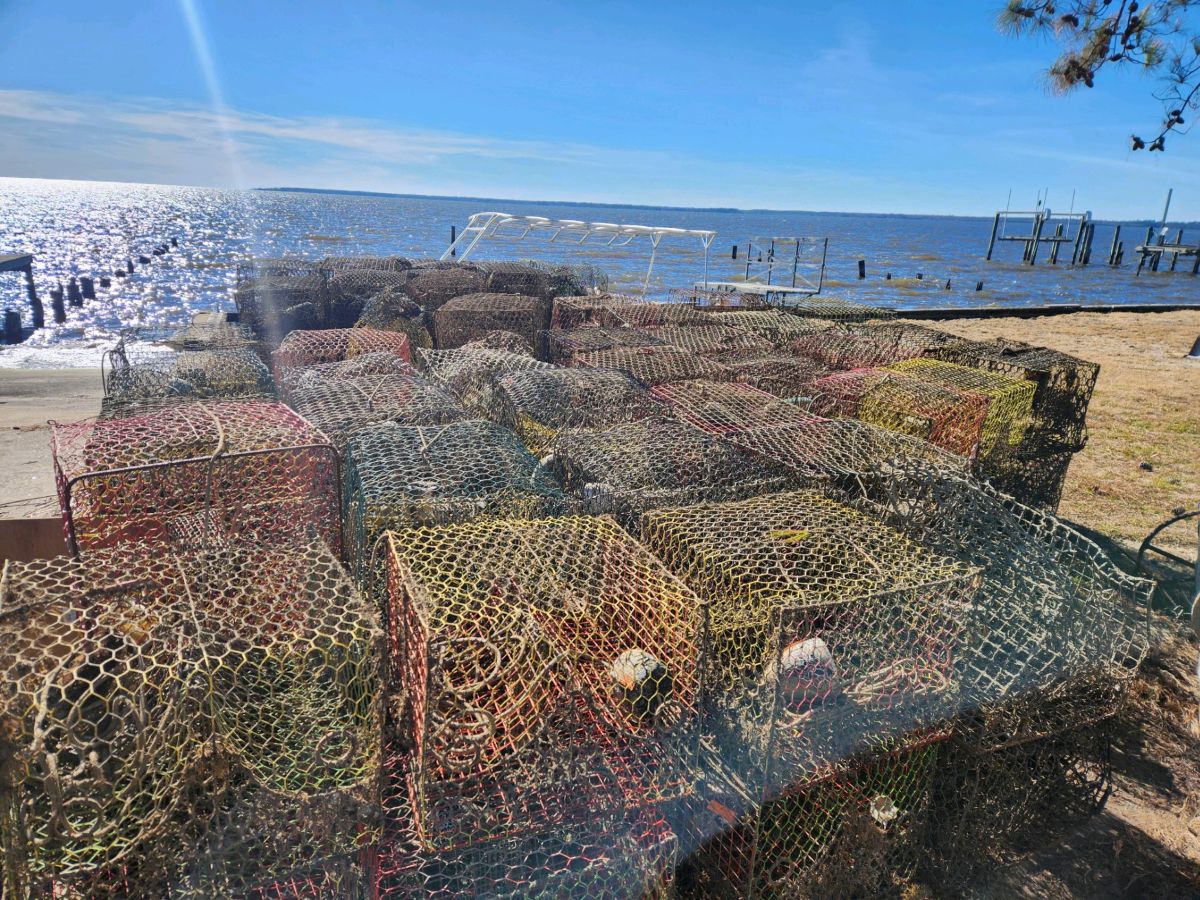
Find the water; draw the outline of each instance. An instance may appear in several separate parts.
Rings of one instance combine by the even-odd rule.
[[[729,258],[731,245],[761,236],[798,235],[829,237],[826,294],[898,308],[964,306],[1030,307],[1051,303],[1155,305],[1200,301],[1200,282],[1189,274],[1160,272],[1135,278],[1131,263],[1116,271],[1105,266],[1113,225],[1098,225],[1091,267],[1019,266],[1019,244],[1000,245],[995,263],[983,262],[992,218],[688,210],[278,192],[251,192],[111,183],[0,179],[0,252],[34,252],[36,282],[50,318],[49,289],[75,275],[100,276],[176,237],[180,247],[99,293],[81,309],[69,309],[66,325],[49,325],[20,347],[0,349],[0,366],[94,366],[123,326],[185,323],[195,312],[231,308],[236,263],[250,256],[373,254],[438,256],[447,244],[451,224],[461,227],[471,213],[489,209],[551,217],[717,230],[710,257],[710,277],[726,279],[743,270]],[[486,245],[476,257],[590,262],[604,268],[618,289],[641,287],[650,248],[640,241],[620,251],[594,245],[572,248],[533,240]],[[652,290],[687,285],[701,277],[703,261],[698,240],[664,241],[655,266]],[[20,276],[0,275],[0,300],[30,318]],[[1144,237],[1146,223],[1125,225],[1126,252]],[[857,259],[866,259],[868,279],[857,281]],[[973,290],[982,279],[985,291]]]

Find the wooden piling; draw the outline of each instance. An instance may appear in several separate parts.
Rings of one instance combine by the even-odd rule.
[[[997,212],[994,219],[985,259],[989,262],[992,258],[994,247],[998,233],[1001,216],[1001,213]]]
[[[69,305],[76,307],[82,307],[83,303],[82,293],[78,281],[73,275],[68,282],[67,289],[67,294]]]
[[[172,247],[178,247],[178,239],[177,237],[173,237],[170,239],[170,243]]]
[[[1039,215],[1035,220],[1031,245],[1028,263],[1032,266],[1036,264],[1041,235],[1046,219]]]
[[[5,344],[14,345],[20,343],[23,338],[20,312],[18,310],[6,309],[4,315]]]
[[[1055,228],[1054,239],[1049,261],[1051,265],[1057,265],[1061,242],[1059,239],[1063,237],[1063,232],[1064,228],[1063,223],[1058,223]],[[1082,228],[1077,236],[1077,245],[1080,236],[1082,235]]]
[[[865,279],[866,275],[866,266],[865,259],[860,258],[857,262],[858,275],[858,279],[861,280]]]
[[[1108,263],[1109,266],[1113,266],[1118,265],[1117,261],[1118,257],[1117,255],[1120,242],[1121,226],[1119,223],[1115,228],[1110,248]]]
[[[1178,250],[1172,253],[1172,259],[1170,267],[1170,271],[1174,272],[1176,269],[1179,256]],[[1181,228],[1177,230],[1174,243],[1177,247],[1183,244],[1183,229]]]
[[[82,295],[85,300],[92,300],[96,299],[94,280],[91,277],[83,276],[79,279]]]
[[[50,291],[51,297],[51,304],[54,322],[60,325],[66,323],[66,315],[65,306],[61,292],[53,289]]]

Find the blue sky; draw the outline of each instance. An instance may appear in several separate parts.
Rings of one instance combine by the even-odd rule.
[[[1000,0],[924,4],[862,0],[856,3],[558,2],[357,3],[190,0],[0,1],[0,175],[250,187],[278,185],[537,199],[823,210],[984,214],[1004,205],[1010,187],[1017,208],[1048,187],[1051,208],[1089,208],[1105,218],[1158,216],[1168,186],[1176,188],[1172,218],[1200,219],[1200,133],[1171,140],[1167,154],[1128,153],[1130,131],[1150,132],[1159,117],[1152,81],[1134,74],[1102,79],[1095,90],[1062,98],[1049,95],[1040,76],[1054,49],[1043,42],[1005,38],[993,26]]]

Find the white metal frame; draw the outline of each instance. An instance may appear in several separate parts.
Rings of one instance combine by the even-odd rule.
[[[709,250],[716,235],[716,231],[656,226],[620,224],[516,215],[500,212],[481,212],[470,216],[467,224],[441,256],[443,262],[455,257],[465,261],[483,240],[498,238],[521,240],[531,236],[544,237],[550,242],[571,240],[580,246],[592,238],[608,247],[626,247],[639,238],[647,238],[652,248],[642,291],[644,297],[648,289],[659,246],[664,238],[699,238],[703,252],[704,281],[707,285]]]
[[[734,260],[739,249],[744,253],[744,278],[738,281],[706,282],[704,286],[718,290],[725,290],[766,297],[770,295],[811,296],[821,294],[827,260],[828,238],[786,236],[754,238],[743,248],[734,248]],[[802,249],[819,255],[819,262],[805,263],[817,272],[815,281],[801,269]],[[787,278],[790,269],[790,284],[771,281],[777,272],[783,278]],[[694,286],[698,288],[703,286],[698,282]]]

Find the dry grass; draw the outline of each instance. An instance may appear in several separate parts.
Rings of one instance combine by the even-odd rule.
[[[1195,508],[1200,502],[1200,361],[1185,359],[1200,330],[1200,311],[1159,313],[1083,313],[1027,319],[964,320],[939,323],[938,328],[972,338],[1006,337],[1046,346],[1101,364],[1101,371],[1088,414],[1089,444],[1072,462],[1060,510],[1061,516],[1134,546],[1178,507]],[[1180,529],[1163,540],[1175,549],[1195,552],[1195,535]]]

